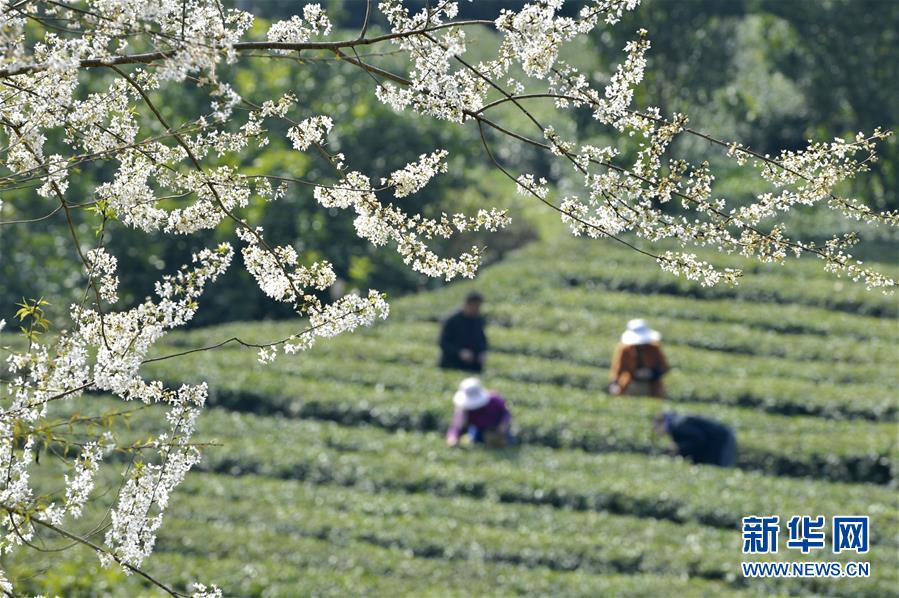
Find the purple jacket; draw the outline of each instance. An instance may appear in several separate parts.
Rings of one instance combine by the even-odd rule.
[[[447,432],[447,440],[456,441],[462,434],[466,433],[469,426],[473,425],[482,429],[498,429],[502,431],[508,431],[511,420],[511,414],[506,405],[505,399],[498,393],[490,391],[490,397],[487,404],[475,410],[466,410],[457,408]]]

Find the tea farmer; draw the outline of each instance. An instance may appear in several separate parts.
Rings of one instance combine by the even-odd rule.
[[[467,296],[461,309],[450,316],[444,321],[439,338],[441,353],[439,367],[474,372],[481,372],[486,361],[487,341],[485,330],[485,321],[481,314],[481,310],[484,300],[483,296],[477,292],[471,292]]]
[[[478,378],[467,378],[461,382],[457,391],[453,397],[455,411],[446,436],[448,446],[452,447],[457,446],[462,435],[468,434],[470,441],[475,444],[483,443],[491,447],[503,447],[511,441],[511,414],[504,399],[499,393],[485,389]]]
[[[661,334],[651,329],[645,320],[633,319],[628,322],[627,328],[621,337],[613,357],[610,374],[609,392],[614,395],[650,396],[661,398],[666,398],[662,378],[670,369],[660,345]]]
[[[704,463],[728,468],[735,464],[737,456],[737,444],[734,432],[726,425],[713,419],[691,415],[680,415],[673,411],[667,411],[658,415],[654,420],[654,431],[659,434],[664,434],[670,437],[674,445],[675,453],[695,463]]]

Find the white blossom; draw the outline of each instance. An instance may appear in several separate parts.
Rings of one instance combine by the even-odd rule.
[[[115,303],[118,299],[117,291],[119,281],[115,273],[117,269],[117,259],[113,256],[107,253],[104,248],[97,248],[89,251],[87,255],[87,259],[90,269],[89,276],[100,282],[98,291],[102,299],[109,303]]]
[[[317,35],[327,35],[332,30],[332,24],[320,4],[306,4],[303,9],[303,18],[295,15],[288,20],[276,22],[271,25],[267,34],[269,41],[299,43],[304,42]]]
[[[410,163],[403,168],[392,173],[384,183],[394,187],[394,194],[398,199],[419,191],[438,173],[447,172],[447,166],[444,160],[448,153],[444,150],[438,150],[429,155],[421,155],[418,161]]]
[[[207,586],[200,583],[194,583],[191,598],[221,598],[223,595],[222,590],[215,585]]]
[[[31,476],[55,402],[79,400],[86,390],[165,409],[167,424],[136,451],[135,466],[122,482],[98,557],[103,565],[139,566],[152,551],[172,492],[200,457],[193,435],[208,392],[205,384],[172,388],[142,375],[141,366],[168,331],[186,325],[200,309],[209,286],[230,267],[234,251],[230,242],[196,252],[189,263],[155,281],[155,295],[126,308],[118,303],[118,259],[103,247],[107,222],[152,234],[187,235],[206,230],[237,238],[244,268],[268,298],[289,304],[308,326],[287,338],[253,345],[262,364],[310,349],[321,339],[352,331],[389,315],[385,296],[376,290],[323,301],[338,276],[329,262],[302,254],[303,239],[270,242],[264,230],[243,219],[252,202],[274,202],[288,196],[287,182],[277,175],[247,171],[245,157],[286,127],[290,146],[326,167],[310,193],[323,208],[349,211],[357,235],[374,245],[391,247],[413,271],[443,280],[475,276],[484,250],[477,245],[450,257],[437,254],[435,241],[474,231],[494,231],[510,224],[508,212],[488,205],[469,213],[424,214],[395,200],[423,193],[437,175],[451,171],[446,150],[436,148],[419,156],[401,156],[406,165],[392,172],[360,173],[342,153],[329,153],[327,140],[338,129],[331,115],[292,114],[307,105],[291,92],[277,98],[242,97],[230,67],[251,51],[279,61],[325,52],[371,74],[373,95],[398,112],[484,130],[483,147],[520,194],[556,212],[572,234],[598,238],[630,236],[667,271],[705,285],[737,283],[741,272],[700,260],[688,247],[708,247],[770,263],[809,253],[821,260],[826,271],[887,292],[897,283],[851,255],[857,235],[841,234],[818,245],[790,237],[781,217],[799,206],[817,206],[870,225],[897,227],[899,213],[879,211],[843,194],[844,183],[866,172],[889,133],[881,130],[825,141],[809,140],[806,148],[762,156],[738,141],[718,140],[688,128],[688,116],[635,107],[633,95],[643,80],[651,35],[642,29],[623,47],[623,59],[611,74],[596,78],[564,60],[566,44],[617,22],[638,0],[595,0],[584,4],[575,16],[563,16],[561,0],[529,1],[516,10],[498,10],[493,25],[499,39],[495,54],[477,61],[468,54],[472,24],[459,21],[457,2],[430,3],[413,12],[398,0],[378,2],[383,33],[343,37],[318,4],[304,4],[302,14],[272,24],[263,39],[252,38],[253,15],[210,0],[90,0],[86,10],[62,3],[26,3],[23,9],[67,25],[64,33],[30,20],[0,0],[0,131],[5,138],[0,154],[7,184],[36,201],[68,214],[76,209],[99,228],[95,246],[75,239],[85,299],[69,306],[67,323],[8,352],[0,413],[0,468],[8,474],[0,489],[0,552],[8,553],[31,541],[40,520],[62,527],[84,513],[105,457],[117,444],[115,433],[99,432],[70,460],[56,496],[39,495]],[[752,201],[738,206],[715,194],[715,177],[708,161],[696,163],[678,157],[678,139],[696,137],[765,185]],[[635,151],[622,151],[617,142],[587,142],[525,107],[541,97],[552,111],[587,110],[608,132],[629,140]],[[554,176],[567,176],[565,189],[534,173],[516,170],[517,162],[493,148],[494,135],[545,153]],[[179,93],[184,85],[204,96],[202,112],[169,119],[155,104],[157,95]],[[397,55],[397,72],[380,71],[355,52],[360,43]],[[72,180],[84,163],[99,163],[102,179],[82,198]],[[219,588],[196,583],[191,589],[196,597],[221,596]],[[509,123],[491,120],[498,105],[516,113]],[[651,252],[660,241],[677,244],[683,251]],[[2,571],[0,589],[15,593]]]
[[[289,129],[288,136],[292,143],[294,148],[301,151],[308,149],[310,145],[322,143],[325,136],[333,128],[333,122],[331,118],[326,116],[316,116],[304,120],[297,125]]]

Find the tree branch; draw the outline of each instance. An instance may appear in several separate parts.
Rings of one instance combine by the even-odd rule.
[[[461,27],[475,25],[494,26],[493,21],[472,19],[474,20],[457,21],[404,32],[386,34],[370,38],[359,38],[335,41],[299,42],[246,41],[220,47],[219,51],[233,50],[237,52],[256,50],[285,51],[311,51],[320,50],[331,51],[375,44],[405,38],[451,27]],[[94,68],[111,67],[136,64],[147,64],[176,56],[181,49],[174,49],[117,56],[106,59],[81,59],[76,68]],[[2,69],[0,69],[0,79],[49,70],[50,65],[37,63]]]
[[[176,591],[150,575],[141,569],[124,561],[112,552],[88,539],[68,531],[50,522],[34,516],[23,509],[1,503],[0,506],[10,514],[15,514],[25,518],[66,538],[88,547],[99,553],[107,555],[120,565],[135,573],[172,596],[179,598],[186,598],[187,595]]]

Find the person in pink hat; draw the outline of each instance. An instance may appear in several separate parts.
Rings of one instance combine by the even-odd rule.
[[[491,447],[501,447],[511,443],[511,414],[503,397],[498,392],[486,390],[478,378],[471,377],[463,380],[453,398],[455,412],[446,436],[448,446],[453,447],[458,445],[461,437],[467,433],[472,444],[485,444]]]

